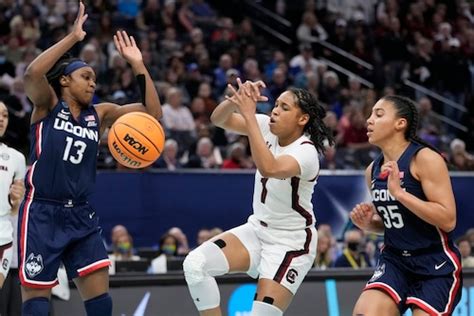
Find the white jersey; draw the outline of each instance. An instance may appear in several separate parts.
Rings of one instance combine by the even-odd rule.
[[[11,210],[8,198],[10,186],[13,180],[23,179],[25,175],[25,158],[21,153],[14,149],[9,147],[2,143],[0,143],[0,246],[12,242],[13,230],[9,217]]]
[[[269,149],[275,157],[286,155],[292,156],[298,162],[301,172],[299,176],[285,179],[267,178],[263,178],[258,169],[255,176],[253,203],[254,216],[252,214],[251,219],[256,219],[271,227],[288,230],[304,229],[306,227],[313,226],[315,222],[315,218],[313,210],[312,199],[314,188],[319,171],[319,160],[317,151],[313,143],[307,135],[303,135],[291,144],[283,147],[278,144],[277,136],[271,133],[269,125],[270,119],[267,115],[257,115],[257,120],[264,139]]]

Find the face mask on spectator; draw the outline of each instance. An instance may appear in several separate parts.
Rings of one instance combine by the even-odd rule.
[[[163,253],[167,255],[174,255],[176,252],[176,245],[164,245],[161,250],[162,252]]]
[[[348,242],[347,246],[351,251],[355,251],[359,250],[360,243],[356,241],[354,242]]]
[[[119,242],[117,246],[117,249],[119,253],[124,254],[129,252],[131,248],[131,246],[130,242]]]

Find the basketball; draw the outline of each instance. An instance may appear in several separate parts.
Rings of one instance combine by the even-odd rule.
[[[113,157],[121,164],[127,167],[135,169],[143,168],[148,166],[158,159],[162,152],[165,140],[165,134],[163,129],[159,122],[150,115],[142,112],[131,112],[120,117],[110,128],[108,136],[108,147]]]

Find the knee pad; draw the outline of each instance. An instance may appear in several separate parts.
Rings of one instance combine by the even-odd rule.
[[[183,263],[183,269],[186,281],[190,285],[194,285],[199,283],[210,277],[222,275],[229,271],[229,265],[227,259],[219,246],[212,242],[205,242],[187,255]]]
[[[271,304],[265,302],[259,301],[254,301],[252,307],[251,315],[254,316],[282,316],[283,312],[277,307]]]

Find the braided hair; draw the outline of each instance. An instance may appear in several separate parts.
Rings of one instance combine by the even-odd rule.
[[[319,153],[324,153],[325,149],[325,142],[327,141],[330,146],[334,144],[334,138],[329,128],[325,124],[323,120],[326,115],[326,110],[313,94],[306,90],[297,88],[289,88],[288,90],[294,94],[296,103],[301,109],[303,113],[308,114],[310,117],[308,122],[304,128],[304,132],[309,134],[311,140]]]
[[[406,97],[398,95],[389,95],[384,97],[381,99],[391,102],[395,107],[397,111],[397,116],[401,118],[405,118],[407,121],[407,127],[404,134],[406,140],[414,142],[425,146],[442,155],[438,149],[418,137],[417,133],[419,121],[419,116],[418,111],[416,107],[416,103],[412,100]]]
[[[46,75],[48,82],[53,88],[58,98],[62,97],[61,96],[61,84],[60,84],[59,80],[63,74],[66,67],[71,63],[75,61],[79,61],[81,59],[77,58],[73,58],[70,54],[67,53],[62,56],[48,72]]]

